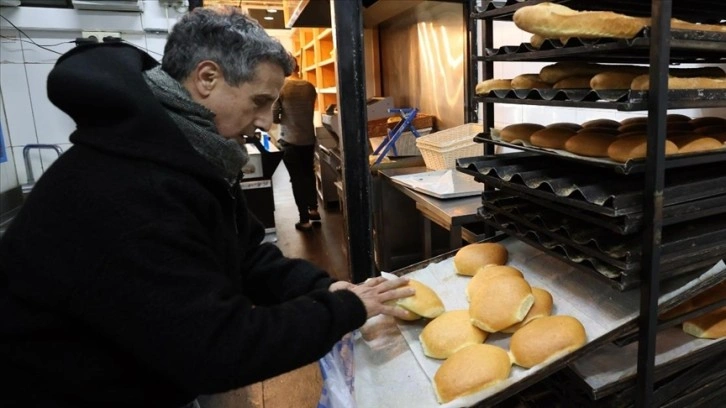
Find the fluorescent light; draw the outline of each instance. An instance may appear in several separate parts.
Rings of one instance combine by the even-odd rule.
[[[278,10],[276,9],[267,9],[266,11],[269,13],[277,13]]]
[[[274,17],[270,16],[269,16],[262,17],[266,20],[274,20]]]

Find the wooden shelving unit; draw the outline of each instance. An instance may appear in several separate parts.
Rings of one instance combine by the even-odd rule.
[[[323,113],[330,104],[337,104],[336,57],[332,30],[328,28],[296,28],[292,30],[293,48],[292,52],[299,64],[302,78],[313,84],[316,88],[318,95],[316,103],[316,110]]]

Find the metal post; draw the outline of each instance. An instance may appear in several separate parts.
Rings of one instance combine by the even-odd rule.
[[[636,400],[636,407],[651,407],[653,403],[656,337],[657,331],[657,311],[659,292],[659,267],[661,252],[663,213],[663,202],[665,151],[666,119],[668,96],[667,82],[670,52],[670,20],[672,12],[672,0],[652,0],[652,14],[650,54],[650,83],[648,101],[648,139],[644,194],[644,226],[642,246],[643,252],[641,276],[641,282]]]
[[[370,172],[368,159],[369,149],[367,134],[367,112],[365,82],[362,11],[361,0],[330,1],[337,56],[338,100],[338,108],[341,121],[343,165],[343,182],[346,205],[348,240],[349,268],[353,283],[360,283],[375,274],[373,258],[371,190]]]
[[[472,18],[471,15],[476,0],[464,1],[463,9],[464,19],[466,27],[466,44],[464,56],[466,73],[465,72],[468,83],[465,84],[464,91],[465,121],[468,123],[476,123],[478,119],[477,114],[478,103],[475,96],[474,90],[478,80],[478,62],[475,56],[478,48],[477,33],[477,29],[478,21]]]

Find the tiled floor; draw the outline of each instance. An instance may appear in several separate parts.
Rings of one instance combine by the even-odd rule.
[[[297,211],[292,194],[288,173],[282,163],[273,176],[273,182],[277,244],[285,255],[309,260],[326,270],[338,279],[348,280],[347,259],[345,252],[346,240],[344,236],[342,213],[336,208],[320,209],[322,221],[312,232],[300,232],[293,227],[297,219]],[[320,394],[322,381],[318,365],[315,363],[266,381],[226,393],[199,398],[202,408],[296,408],[316,407]]]

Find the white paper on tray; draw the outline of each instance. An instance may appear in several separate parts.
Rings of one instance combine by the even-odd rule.
[[[470,196],[480,194],[484,188],[483,184],[475,181],[472,177],[451,169],[430,171],[420,173],[400,175],[391,177],[391,180],[414,190],[438,198],[450,198]]]

